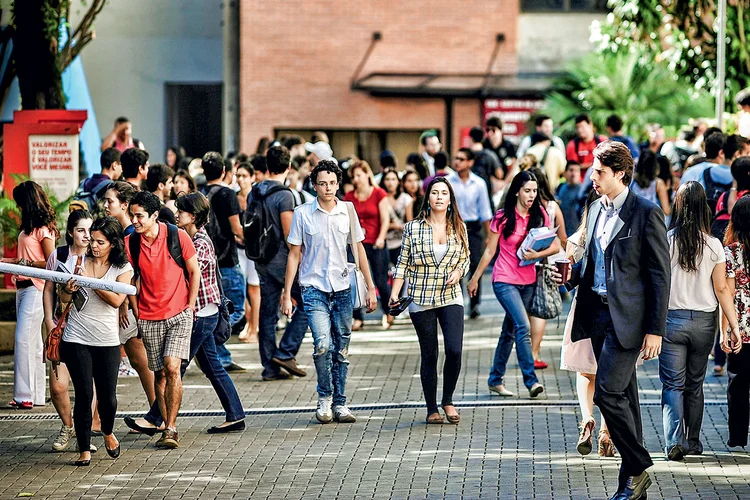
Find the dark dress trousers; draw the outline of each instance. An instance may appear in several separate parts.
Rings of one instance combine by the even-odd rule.
[[[637,476],[653,464],[647,451],[643,446],[642,429],[636,374],[636,362],[646,334],[665,336],[670,284],[670,259],[663,212],[658,206],[630,192],[620,210],[604,254],[607,295],[606,300],[592,290],[594,283],[594,239],[600,212],[604,216],[602,200],[598,200],[590,206],[587,224],[586,250],[583,258],[573,267],[570,281],[566,286],[570,289],[578,286],[578,303],[572,326],[571,339],[576,341],[586,338],[591,338],[598,366],[594,400],[607,422],[612,439],[621,455],[620,487],[628,476]]]

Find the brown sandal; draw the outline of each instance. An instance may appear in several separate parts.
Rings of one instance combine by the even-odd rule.
[[[606,457],[615,457],[615,448],[612,442],[608,431],[604,429],[599,431],[598,442],[599,446],[598,451],[599,456]]]
[[[431,414],[427,416],[426,423],[429,424],[443,424],[444,420],[442,416],[441,416],[439,412],[436,412]]]
[[[446,418],[450,424],[458,424],[460,421],[460,415],[457,414],[453,415],[448,414],[446,410],[446,406],[453,406],[453,407],[455,411],[455,406],[453,405],[446,405],[442,407],[445,413]]]

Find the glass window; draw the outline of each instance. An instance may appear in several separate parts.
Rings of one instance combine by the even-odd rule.
[[[524,12],[607,12],[607,0],[521,0],[521,10]]]

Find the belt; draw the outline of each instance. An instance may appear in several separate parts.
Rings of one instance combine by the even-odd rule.
[[[33,284],[32,280],[20,280],[16,282],[16,288],[19,289],[24,289],[33,286]]]

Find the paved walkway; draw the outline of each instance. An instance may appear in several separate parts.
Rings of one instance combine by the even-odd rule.
[[[538,372],[549,396],[545,401],[528,401],[514,356],[509,366],[508,387],[519,395],[503,402],[488,395],[486,381],[501,321],[497,303],[488,295],[480,320],[467,321],[462,372],[455,399],[463,417],[459,425],[426,426],[419,377],[419,348],[409,321],[402,321],[387,332],[372,324],[352,336],[348,392],[358,423],[320,425],[314,420],[315,379],[309,334],[298,358],[309,371],[309,377],[279,382],[261,382],[257,345],[231,343],[234,359],[249,371],[232,375],[249,414],[245,433],[209,437],[205,429],[222,421],[221,407],[208,381],[192,366],[185,378],[184,415],[178,420],[182,446],[169,452],[152,448],[156,438],[130,435],[119,417],[115,430],[122,443],[122,456],[114,461],[100,451],[87,469],[68,465],[78,454],[49,452],[59,426],[51,404],[28,412],[0,410],[0,499],[32,495],[36,498],[409,498],[607,498],[614,493],[619,460],[579,455],[575,450],[578,416],[573,374],[558,369],[562,326],[550,321],[543,347],[543,357],[552,363],[549,369]],[[657,360],[639,368],[645,440],[655,462],[649,498],[750,498],[750,453],[727,450],[726,378],[707,377],[706,406],[703,434],[705,454],[677,464],[664,459]],[[137,378],[121,378],[118,387],[119,412],[138,416],[147,406]],[[12,398],[12,357],[0,357],[0,397],[6,402]],[[93,441],[101,449],[103,442],[100,436]]]

